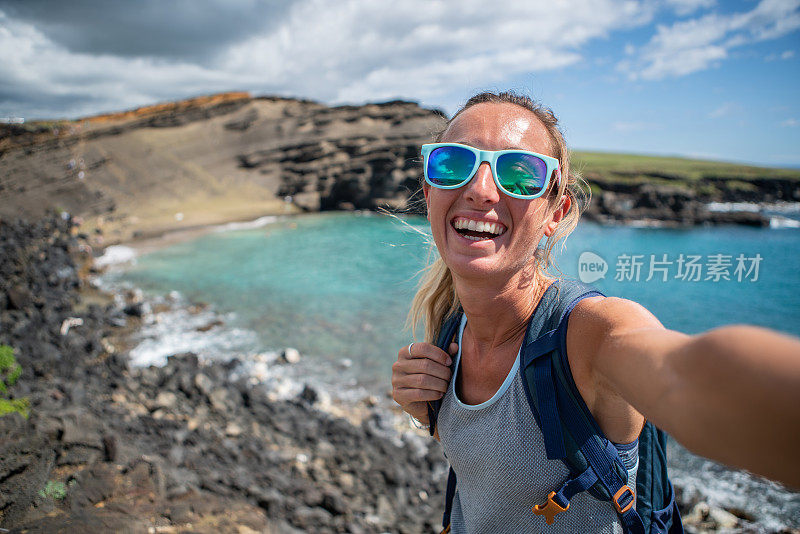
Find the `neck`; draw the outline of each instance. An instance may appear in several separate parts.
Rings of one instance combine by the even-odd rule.
[[[467,318],[468,331],[478,357],[489,355],[500,349],[510,349],[515,354],[524,336],[528,322],[544,292],[552,280],[536,274],[526,274],[523,271],[510,279],[499,283],[488,280],[464,280],[454,275],[454,284],[462,307]]]

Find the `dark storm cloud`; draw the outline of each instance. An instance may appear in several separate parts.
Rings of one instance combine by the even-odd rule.
[[[71,118],[65,113],[52,110],[77,110],[84,111],[83,115],[90,115],[96,107],[98,99],[96,95],[76,94],[54,94],[34,86],[10,86],[6,84],[0,84],[0,117],[31,116],[52,119]],[[18,113],[17,110],[25,110],[24,113]]]
[[[20,1],[0,0],[0,8],[8,17],[32,24],[54,42],[73,52],[95,54],[108,54],[126,57],[148,56],[204,62],[229,45],[272,29],[280,23],[290,7],[291,0],[235,0],[208,2],[200,2],[193,0],[86,0],[64,1],[28,0]]]

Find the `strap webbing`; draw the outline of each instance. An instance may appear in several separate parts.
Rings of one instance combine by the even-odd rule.
[[[460,309],[459,312],[446,319],[436,341],[436,345],[447,353],[450,342],[453,338],[461,320],[462,313]],[[438,414],[441,407],[442,398],[427,403],[427,409],[429,421],[429,432],[432,437],[435,432],[438,419]],[[455,364],[455,358],[450,367],[452,376],[453,368]]]
[[[535,393],[537,397],[540,420],[546,452],[548,459],[564,459],[566,455],[560,421],[555,388],[551,371],[551,359],[546,357],[539,357],[534,362],[534,371]]]
[[[598,477],[590,466],[584,472],[577,476],[569,479],[562,486],[553,498],[562,508],[566,508],[570,501],[575,495],[592,487],[597,482]]]
[[[446,528],[450,523],[451,512],[457,483],[456,475],[452,467],[450,467],[448,477],[445,499],[445,510],[443,516],[443,528]]]

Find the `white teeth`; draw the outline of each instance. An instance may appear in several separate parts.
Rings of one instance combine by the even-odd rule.
[[[497,223],[478,221],[458,217],[453,222],[453,226],[455,229],[462,230],[464,229],[472,231],[490,233],[495,235],[499,235],[503,233],[505,229],[501,224]],[[480,238],[469,237],[473,240],[480,240]]]

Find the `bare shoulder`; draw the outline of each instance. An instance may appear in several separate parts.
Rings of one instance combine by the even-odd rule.
[[[568,324],[568,339],[571,337],[577,341],[593,342],[592,346],[598,344],[604,337],[619,332],[626,332],[643,328],[664,328],[661,322],[648,310],[640,304],[634,301],[622,298],[597,296],[586,298],[580,301],[571,312]]]
[[[639,303],[624,298],[596,296],[583,299],[576,304],[569,317],[567,328],[567,341],[568,353],[572,355],[581,355],[579,359],[570,359],[571,364],[581,368],[573,371],[591,373],[598,351],[604,342],[614,335],[641,329],[665,328],[652,313]]]
[[[583,299],[573,309],[569,318],[567,333],[567,355],[574,380],[585,402],[607,437],[615,442],[626,443],[636,438],[642,427],[643,417],[620,395],[618,390],[600,370],[605,367],[602,362],[601,347],[616,334],[639,330],[664,328],[655,316],[644,307],[633,301],[621,298],[596,296]]]

